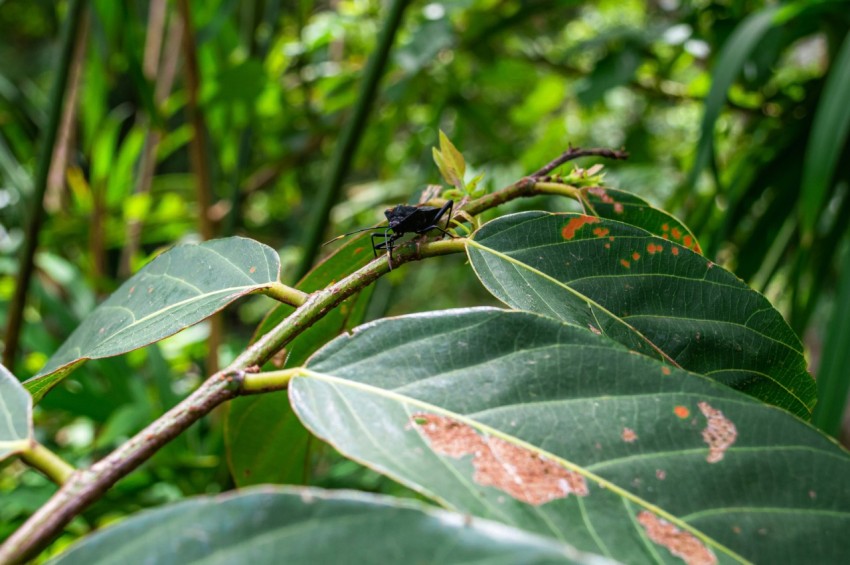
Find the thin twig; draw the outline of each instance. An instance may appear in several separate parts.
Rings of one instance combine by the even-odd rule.
[[[556,158],[531,175],[532,177],[545,176],[558,167],[565,163],[578,158],[586,156],[597,156],[617,160],[623,160],[628,159],[629,155],[626,151],[620,151],[603,148],[591,148],[585,149],[569,147],[566,151]]]

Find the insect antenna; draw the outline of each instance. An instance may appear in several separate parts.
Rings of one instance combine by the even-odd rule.
[[[342,234],[331,239],[323,243],[322,246],[325,246],[329,244],[339,240],[350,235],[367,231],[383,230],[387,228],[383,227],[371,227],[369,228],[365,228],[356,230]]]

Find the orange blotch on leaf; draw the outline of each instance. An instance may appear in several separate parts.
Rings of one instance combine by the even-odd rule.
[[[609,229],[601,227],[598,227],[593,229],[593,233],[598,237],[602,237],[606,236],[609,232]]]
[[[606,249],[610,249],[610,243],[605,243],[604,246]]]
[[[674,227],[671,231],[671,233],[672,237],[676,240],[678,240],[682,237],[682,233],[679,229]]]
[[[620,262],[621,265],[626,268],[630,268],[630,263],[628,260],[622,259]]]
[[[562,229],[562,238],[569,240],[573,239],[577,231],[587,224],[597,223],[600,221],[598,217],[588,216],[579,216],[571,219]]]
[[[687,235],[683,238],[683,243],[686,247],[691,248],[693,244],[693,239],[691,236]]]
[[[690,411],[687,407],[679,405],[674,408],[674,414],[678,417],[682,419],[688,418],[690,415]]]
[[[614,212],[618,214],[622,214],[624,210],[624,208],[622,204],[618,202],[613,204]]]
[[[662,372],[665,376],[669,376],[671,374],[671,370],[669,367],[665,366],[663,366],[661,370],[662,370]]]
[[[661,225],[663,231],[666,232],[670,229],[668,224],[666,223],[665,223]]]
[[[621,433],[621,437],[624,442],[628,443],[632,443],[638,439],[637,434],[632,429],[625,427]]]
[[[256,272],[256,267],[252,266],[249,270],[249,274],[250,273],[252,274]]]
[[[679,253],[679,249],[676,247],[672,247],[671,251],[674,256],[677,256]]]
[[[640,254],[637,252],[633,252],[632,257],[633,260],[636,261],[640,259]]]

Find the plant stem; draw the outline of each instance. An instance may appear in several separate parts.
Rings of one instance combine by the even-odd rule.
[[[268,392],[285,389],[293,377],[297,376],[301,371],[301,367],[277,371],[271,371],[254,374],[245,374],[241,390],[243,394],[262,392]]]
[[[309,295],[295,288],[291,287],[279,282],[278,282],[263,291],[263,293],[283,303],[298,307],[305,303]]]
[[[74,51],[74,44],[84,12],[83,8],[85,4],[83,0],[73,0],[69,8],[67,23],[62,40],[61,54],[56,77],[51,94],[48,121],[39,155],[31,204],[30,219],[24,239],[24,249],[21,256],[14,295],[10,304],[4,341],[3,364],[13,371],[20,334],[22,318],[27,296],[29,284],[34,270],[34,259],[38,244],[41,226],[44,218],[44,200],[52,157],[62,112],[65,90]]]
[[[282,348],[343,301],[390,271],[387,256],[381,256],[338,282],[308,295],[301,305],[288,317],[249,347],[225,369],[214,374],[185,399],[124,444],[88,469],[74,472],[57,493],[0,546],[0,563],[18,563],[32,558],[60,532],[64,526],[90,504],[98,499],[114,484],[152,456],[156,451],[218,405],[239,395],[283,388],[300,370],[269,372],[261,375],[253,373]],[[468,242],[463,237],[400,247],[394,253],[393,268],[429,257],[462,252]],[[471,214],[477,214],[518,197],[541,193],[534,178],[526,177],[503,189],[467,203],[462,211]]]
[[[308,225],[303,255],[294,280],[300,280],[309,270],[320,244],[330,211],[338,197],[365,129],[366,120],[375,102],[378,85],[386,67],[390,51],[409,0],[393,0],[379,35],[377,47],[368,61],[352,118],[346,125],[340,140],[335,149],[330,175],[319,196],[315,210]]]
[[[124,444],[87,470],[74,472],[60,490],[0,546],[0,563],[18,563],[32,558],[61,531],[63,527],[91,503],[98,499],[114,484],[152,456],[156,451],[218,405],[241,394],[247,369],[261,365],[285,345],[348,297],[370,284],[390,270],[387,260],[383,255],[337,283],[309,295],[307,301],[286,319],[252,345],[227,368],[213,375],[189,396]],[[393,267],[428,257],[460,252],[465,248],[461,238],[405,247],[395,251]]]
[[[74,467],[69,464],[53,452],[36,441],[32,440],[29,448],[21,453],[21,459],[30,466],[40,471],[50,479],[59,485],[65,484],[70,477],[75,471]]]

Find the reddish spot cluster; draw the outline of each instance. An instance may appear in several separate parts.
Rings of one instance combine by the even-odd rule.
[[[647,252],[652,255],[656,253],[659,253],[663,251],[663,246],[659,244],[657,244],[650,242],[647,246]]]
[[[432,450],[439,454],[454,458],[472,455],[472,464],[475,470],[473,479],[478,485],[494,487],[523,502],[538,506],[555,499],[566,498],[570,493],[580,496],[589,495],[589,489],[583,476],[531,450],[496,437],[480,435],[467,424],[435,414],[419,413],[411,415],[411,421],[427,440]]]
[[[681,405],[677,405],[679,406],[674,407],[674,414],[681,419],[687,419],[690,415],[690,410],[686,407]]]
[[[691,249],[696,252],[701,254],[701,250],[695,239],[690,235],[684,233],[677,227],[670,228],[669,224],[665,223],[661,225],[662,231],[662,237],[665,239],[672,239],[683,244],[686,248]],[[674,247],[672,251],[674,255],[678,255],[678,250]]]
[[[590,193],[600,198],[601,201],[606,204],[612,205],[614,210],[618,214],[622,214],[624,210],[623,205],[619,202],[615,201],[615,199],[609,195],[605,189],[600,187],[594,187],[589,189]]]
[[[644,510],[638,514],[637,519],[650,539],[655,543],[664,547],[673,555],[680,558],[689,565],[714,565],[718,560],[711,550],[707,547],[694,535],[678,528],[669,522],[658,517],[652,513]]]
[[[587,224],[597,223],[601,220],[597,217],[583,215],[570,219],[568,223],[562,228],[562,237],[567,240],[573,239],[577,231]]]

